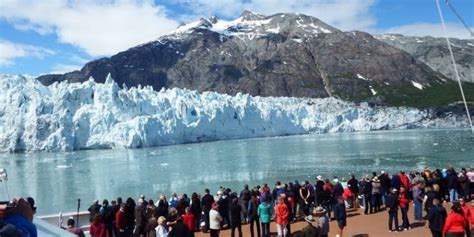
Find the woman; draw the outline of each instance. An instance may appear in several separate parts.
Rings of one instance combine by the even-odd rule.
[[[166,196],[162,195],[160,195],[160,199],[159,200],[158,205],[155,209],[155,217],[159,217],[162,216],[164,217],[168,215],[168,213],[169,205],[167,201]]]
[[[284,201],[282,197],[278,197],[277,199],[277,203],[275,206],[276,223],[277,227],[278,236],[281,237],[286,237],[287,235],[288,215],[289,214],[287,205],[284,202]]]
[[[158,219],[158,225],[155,229],[156,233],[156,237],[168,237],[168,232],[166,226],[166,218],[164,216],[160,216]]]
[[[98,214],[96,214],[93,219],[93,221],[91,225],[90,226],[90,233],[91,237],[108,237],[104,222],[103,223],[102,216]]]
[[[407,197],[406,193],[406,189],[402,186],[400,186],[400,191],[398,199],[399,199],[399,204],[402,216],[402,223],[401,227],[403,230],[407,230],[410,229],[410,225],[407,212],[408,212],[409,206],[409,200]]]
[[[238,204],[239,199],[235,197],[234,197],[231,202],[230,210],[231,222],[231,237],[234,237],[235,235],[235,231],[237,228],[239,235],[239,237],[242,237],[242,221],[241,219],[242,209],[241,205]]]
[[[382,189],[381,183],[378,177],[376,175],[372,180],[372,191],[371,196],[372,198],[371,203],[374,208],[374,213],[378,212],[380,211],[381,201],[381,187]]]
[[[148,219],[146,230],[146,237],[156,237],[156,227],[158,226],[157,219],[153,217]]]
[[[201,214],[201,204],[200,199],[197,193],[195,192],[192,194],[190,208],[195,220],[196,221],[195,226],[196,228],[192,231],[196,231],[199,226],[200,222]]]
[[[308,200],[310,196],[310,192],[309,191],[306,187],[306,185],[302,185],[299,191],[300,203],[300,205],[303,210],[303,212],[305,216],[309,215],[309,200]]]
[[[454,202],[452,208],[452,212],[447,216],[445,224],[443,230],[443,236],[448,237],[464,237],[465,235],[465,228],[467,224],[466,221],[467,223],[465,216],[464,216],[462,208],[459,202]]]
[[[219,206],[216,202],[212,204],[212,208],[209,213],[209,221],[210,233],[210,237],[219,237],[219,233],[221,228],[221,223],[223,220],[223,219],[219,212]]]
[[[257,214],[260,218],[262,234],[262,237],[269,237],[270,235],[269,231],[270,231],[269,225],[271,220],[272,210],[271,212],[272,209],[269,203],[268,202],[268,198],[265,198],[261,204],[259,206],[257,210]]]

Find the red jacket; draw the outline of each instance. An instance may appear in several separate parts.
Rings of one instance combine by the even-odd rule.
[[[284,203],[279,203],[281,204],[277,204],[275,207],[276,223],[282,225],[287,225],[288,223],[288,217],[289,213],[288,212],[288,208],[286,204]]]
[[[400,208],[407,208],[408,206],[409,202],[408,198],[407,198],[405,193],[400,193],[399,196],[399,204]]]
[[[125,213],[125,212],[119,210],[116,214],[116,228],[119,230],[125,230],[127,226],[128,225],[127,220]]]
[[[470,216],[469,221],[470,219],[471,228],[472,230],[470,231],[474,231],[474,207],[471,207],[470,210]]]
[[[90,233],[91,237],[108,237],[106,229],[104,223],[92,223],[90,226]]]
[[[343,193],[343,197],[347,199],[349,199],[353,197],[353,194],[349,188],[345,188]]]
[[[196,222],[194,216],[191,214],[185,214],[182,216],[183,222],[189,229],[189,230],[194,231],[195,229]]]
[[[410,187],[410,182],[407,176],[403,174],[401,174],[399,175],[401,183],[406,190],[408,190]]]
[[[447,216],[443,230],[443,237],[447,232],[458,233],[464,233],[466,225],[467,224],[466,219],[463,215],[453,212]]]

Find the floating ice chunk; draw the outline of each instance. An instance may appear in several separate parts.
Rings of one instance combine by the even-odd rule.
[[[369,87],[372,93],[372,95],[376,95],[377,94],[377,90],[376,92],[370,84]]]
[[[368,79],[359,74],[357,74],[357,77],[360,79],[364,80],[369,81]]]

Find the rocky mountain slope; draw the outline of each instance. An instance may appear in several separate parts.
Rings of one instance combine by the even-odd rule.
[[[255,96],[285,96],[322,98],[331,96],[349,101],[365,101],[385,105],[414,105],[431,106],[430,97],[439,97],[439,91],[445,91],[446,86],[452,86],[446,76],[434,70],[408,53],[381,41],[364,32],[343,32],[313,17],[299,14],[278,14],[266,16],[246,11],[238,18],[232,21],[226,21],[211,17],[181,26],[173,32],[158,39],[135,47],[108,58],[103,58],[87,63],[81,70],[61,75],[45,75],[38,78],[45,85],[58,81],[83,82],[92,76],[97,82],[104,82],[109,72],[119,85],[130,87],[150,85],[156,90],[164,88],[184,88],[202,91],[212,91],[234,95],[239,92],[246,93]],[[444,98],[438,103],[445,104],[457,101],[457,91],[452,91],[449,98]]]
[[[426,64],[434,70],[446,75],[449,79],[456,80],[445,38],[423,37],[413,37],[396,34],[385,34],[383,35],[377,35],[374,37],[388,44],[403,50],[407,52],[417,60]],[[452,48],[456,61],[457,67],[461,80],[469,82],[474,82],[474,40],[465,40],[452,38],[450,39]]]

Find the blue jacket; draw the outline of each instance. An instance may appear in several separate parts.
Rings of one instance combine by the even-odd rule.
[[[37,230],[35,225],[31,222],[26,219],[23,215],[19,214],[11,214],[13,215],[8,215],[4,220],[5,223],[8,223],[13,225],[16,227],[23,233],[24,237],[37,237]]]

